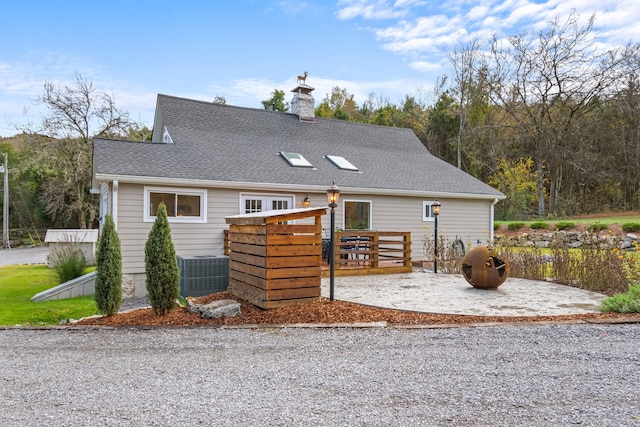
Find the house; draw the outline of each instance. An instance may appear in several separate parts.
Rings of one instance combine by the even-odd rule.
[[[290,113],[223,105],[164,95],[158,95],[151,143],[94,138],[94,189],[100,193],[100,216],[112,215],[121,240],[125,294],[144,295],[144,246],[160,201],[167,205],[176,253],[183,256],[223,254],[225,217],[266,210],[300,208],[306,198],[312,207],[327,206],[326,189],[334,183],[342,190],[336,213],[336,228],[412,232],[412,259],[423,259],[423,237],[433,235],[432,203],[439,200],[441,207],[438,229],[444,238],[486,242],[492,240],[494,203],[505,197],[502,193],[432,155],[411,130],[314,117],[315,103],[310,85],[300,84],[294,89]],[[323,228],[328,232],[330,219],[328,214],[322,217]]]

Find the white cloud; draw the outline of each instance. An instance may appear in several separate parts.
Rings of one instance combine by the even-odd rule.
[[[422,1],[408,0],[400,0],[392,5],[386,0],[378,0],[374,1],[366,0],[340,0],[338,3],[339,8],[337,13],[337,17],[342,20],[348,20],[360,17],[370,20],[391,19],[403,18],[408,12],[407,8],[413,6],[422,4]]]

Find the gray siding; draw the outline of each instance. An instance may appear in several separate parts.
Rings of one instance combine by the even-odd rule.
[[[372,201],[372,229],[382,231],[410,231],[412,239],[412,259],[426,259],[423,251],[423,240],[426,236],[431,240],[434,235],[434,221],[422,222],[423,201],[432,199],[425,198],[374,196],[362,194],[343,194],[336,210],[336,227],[343,228],[343,204],[345,200],[355,200]],[[209,189],[207,193],[207,224],[195,224],[171,223],[172,238],[178,255],[188,255],[223,254],[224,232],[228,227],[224,220],[226,216],[236,215],[240,212],[240,190]],[[123,263],[123,273],[128,274],[144,273],[144,246],[153,223],[143,221],[143,208],[144,186],[120,183],[118,193],[118,232],[121,240]],[[490,211],[492,202],[484,200],[441,199],[441,212],[438,223],[438,234],[451,241],[457,238],[462,239],[466,246],[475,245],[478,240],[485,245],[491,236]],[[296,207],[301,207],[302,200],[307,196],[311,199],[311,206],[327,206],[326,194],[294,193]],[[328,237],[330,226],[330,209],[322,218],[322,225]],[[297,223],[312,223],[314,219],[305,219]]]

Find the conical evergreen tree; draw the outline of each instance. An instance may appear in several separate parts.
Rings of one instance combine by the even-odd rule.
[[[98,311],[107,316],[111,316],[118,311],[122,303],[122,269],[120,241],[112,217],[108,214],[99,239],[96,255],[96,264],[95,293],[94,297]]]
[[[145,262],[146,284],[149,299],[154,313],[161,315],[168,314],[174,307],[179,294],[179,270],[174,246],[172,241],[165,203],[161,203],[158,207],[157,216],[149,235],[145,247]]]

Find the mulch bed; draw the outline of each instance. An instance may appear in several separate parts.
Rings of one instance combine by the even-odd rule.
[[[314,324],[337,324],[344,325],[375,322],[385,322],[391,326],[426,325],[469,325],[485,323],[561,322],[574,322],[581,321],[606,323],[629,322],[640,322],[640,314],[628,315],[613,313],[598,313],[575,315],[510,317],[512,316],[473,316],[423,313],[374,307],[336,300],[332,301],[322,298],[316,301],[285,307],[263,310],[243,300],[239,300],[228,292],[220,292],[194,299],[196,303],[203,304],[222,299],[234,299],[241,303],[241,316],[231,318],[211,319],[202,318],[198,313],[190,313],[185,307],[178,307],[169,314],[162,316],[153,314],[152,309],[138,309],[108,317],[95,317],[82,320],[72,325],[89,325],[119,327],[158,326],[175,326],[269,325]]]

